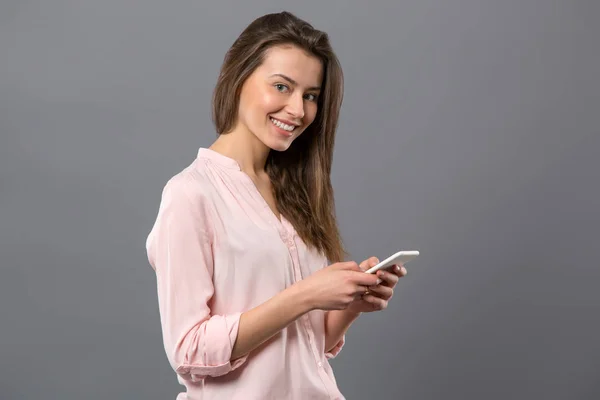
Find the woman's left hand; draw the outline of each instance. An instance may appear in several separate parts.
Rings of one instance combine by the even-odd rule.
[[[405,267],[400,263],[384,270],[377,271],[377,275],[382,281],[379,285],[369,287],[367,292],[350,304],[346,310],[356,313],[379,311],[386,309],[388,305],[389,300],[393,297],[394,289],[400,278],[406,275],[407,271]],[[375,265],[380,261],[375,257],[371,257],[358,265],[364,272]]]

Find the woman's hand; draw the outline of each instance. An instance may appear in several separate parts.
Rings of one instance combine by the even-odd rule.
[[[383,283],[372,286],[353,302],[348,306],[347,310],[356,313],[379,311],[386,309],[388,305],[389,300],[393,297],[394,289],[400,278],[406,275],[407,270],[401,263],[387,269],[377,271],[377,277],[381,279]],[[359,266],[361,270],[365,271],[376,265],[379,261],[375,256],[361,262]]]
[[[335,310],[341,310],[345,309],[364,293],[370,287],[375,286],[382,281],[375,274],[365,274],[362,268],[355,262],[342,262],[333,264],[316,272],[304,279],[296,283],[298,289],[305,293],[310,309]]]

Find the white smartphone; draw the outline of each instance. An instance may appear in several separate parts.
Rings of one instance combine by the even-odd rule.
[[[365,272],[371,274],[381,269],[389,268],[395,264],[402,263],[406,263],[414,259],[419,255],[419,251],[414,250],[412,251],[400,251],[382,261]]]

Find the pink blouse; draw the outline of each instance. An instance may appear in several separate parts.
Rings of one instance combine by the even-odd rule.
[[[146,242],[148,261],[156,272],[158,299],[164,345],[169,362],[187,391],[178,395],[177,400],[242,399],[345,399],[338,389],[328,358],[336,357],[344,343],[344,337],[331,352],[325,352],[325,311],[315,310],[302,316],[255,350],[237,360],[231,360],[232,347],[235,342],[241,313],[259,305],[286,288],[327,265],[327,259],[323,254],[308,248],[285,218],[278,219],[259,192],[250,177],[242,172],[237,161],[207,148],[200,148],[196,159],[167,182],[163,190],[156,220]]]

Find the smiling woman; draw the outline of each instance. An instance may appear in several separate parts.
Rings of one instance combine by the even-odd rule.
[[[238,115],[238,129],[245,129],[256,135],[258,140],[266,145],[271,149],[277,151],[284,151],[288,149],[296,138],[314,121],[317,113],[317,98],[322,77],[322,63],[318,58],[295,46],[289,45],[285,46],[280,45],[271,47],[265,51],[264,61],[248,78],[242,87]]]
[[[245,29],[226,54],[213,97],[213,116],[218,137],[209,148],[201,147],[192,163],[165,183],[157,217],[146,243],[148,258],[156,273],[162,331],[166,355],[188,393],[181,393],[178,399],[343,399],[328,360],[340,353],[348,327],[362,312],[384,310],[403,269],[370,275],[363,272],[379,261],[373,257],[360,263],[343,261],[344,253],[336,221],[330,175],[335,135],[343,92],[342,71],[326,35],[288,12],[259,17]]]
[[[343,94],[343,75],[338,59],[330,45],[328,35],[289,13],[269,14],[257,19],[245,29],[227,52],[213,96],[213,120],[221,137],[211,148],[230,155],[226,148],[246,140],[249,146],[259,145],[260,161],[256,167],[256,182],[265,197],[275,197],[270,203],[272,209],[282,212],[297,228],[301,238],[325,253],[331,261],[340,261],[345,254],[335,219],[333,192],[329,178],[333,155],[334,141]],[[260,171],[264,169],[268,176],[260,181]]]

